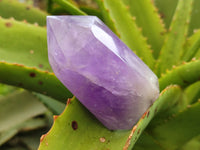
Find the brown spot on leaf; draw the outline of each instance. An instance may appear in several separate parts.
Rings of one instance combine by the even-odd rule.
[[[12,23],[10,22],[6,22],[5,25],[7,27],[11,27],[12,25]]]
[[[39,26],[37,22],[34,23],[35,26]]]
[[[160,16],[162,19],[165,18],[165,14],[164,13],[160,13]]]
[[[137,132],[137,134],[139,134],[141,129],[140,128]]]
[[[150,111],[148,111],[147,114],[147,119],[149,117]]]
[[[54,115],[53,118],[54,122],[59,116],[58,115]]]
[[[44,83],[41,81],[39,81],[38,84],[41,85]]]
[[[27,6],[26,9],[26,10],[30,10],[31,8],[31,6]]]
[[[100,142],[104,143],[106,140],[104,137],[102,137],[98,140],[100,140]]]
[[[30,54],[33,54],[34,52],[34,50],[30,50]]]
[[[182,81],[186,84],[189,84],[189,82],[185,80]]]
[[[142,115],[142,119],[144,119],[146,117],[147,111]]]
[[[73,130],[77,130],[78,129],[78,125],[76,121],[72,121],[71,125],[73,129]]]
[[[137,125],[135,125],[132,130],[126,142],[124,148],[123,146],[123,150],[127,150],[130,144],[131,139],[133,135],[137,128]]]
[[[157,112],[157,108],[155,108],[154,112],[156,115]]]
[[[46,136],[46,134],[45,134],[41,136],[40,141],[41,143],[43,141]]]
[[[67,103],[68,106],[71,102],[71,98],[68,98]]]
[[[43,68],[43,65],[41,64],[37,65],[40,67],[38,68]]]
[[[27,20],[23,20],[24,23],[27,23]]]
[[[24,85],[22,83],[18,83],[19,88],[20,87]]]
[[[28,75],[31,77],[36,77],[36,74],[33,72],[32,72]]]

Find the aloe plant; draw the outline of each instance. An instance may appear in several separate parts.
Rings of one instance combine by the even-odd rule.
[[[156,0],[153,2],[150,0],[97,0],[87,5],[71,0],[48,0],[46,5],[48,12],[35,8],[29,4],[21,3],[16,0],[0,0],[0,101],[0,118],[1,122],[0,127],[0,146],[2,150],[6,149],[13,144],[12,139],[18,138],[25,146],[24,148],[21,144],[15,145],[17,149],[25,149],[54,150],[74,149],[121,150],[142,150],[146,149],[159,150],[184,150],[191,149],[198,150],[200,144],[199,140],[200,132],[199,124],[200,106],[200,32],[200,23],[198,18],[200,15],[200,9],[199,0]],[[71,93],[57,78],[52,71],[48,61],[46,29],[46,15],[56,14],[75,15],[94,15],[99,16],[106,25],[134,52],[144,61],[159,78],[160,95],[156,101],[150,106],[131,130],[110,130],[103,126]],[[51,129],[45,134],[46,127],[52,125]],[[54,124],[51,123],[51,118],[54,118]],[[40,145],[38,142],[40,137]]]

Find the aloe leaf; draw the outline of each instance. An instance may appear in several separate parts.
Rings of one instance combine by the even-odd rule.
[[[86,13],[81,10],[76,6],[73,4],[68,0],[54,0],[54,2],[58,4],[62,7],[69,12],[74,15],[86,15]]]
[[[194,83],[187,87],[184,92],[185,94],[186,99],[187,97],[188,104],[190,104],[195,103],[199,98],[200,100],[200,81],[198,81]]]
[[[184,53],[181,60],[184,61],[190,61],[195,55],[200,48],[200,30],[197,31],[188,39],[184,45]]]
[[[48,62],[48,58],[46,38],[46,29],[44,28],[25,23],[12,20],[2,19],[1,17],[0,22],[0,29],[1,27],[0,34],[1,34],[0,39],[0,81],[3,83],[17,86],[21,87],[48,95],[65,102],[67,98],[73,96],[55,76],[54,74],[50,72],[51,68]]]
[[[2,84],[0,84],[0,98],[1,98],[12,92],[16,90],[16,88],[15,87]]]
[[[17,124],[17,125],[12,127],[7,130],[0,132],[0,145],[4,144],[6,142],[14,136],[19,132],[24,130],[28,131],[26,130],[31,130],[39,128],[46,126],[46,121],[44,119],[40,119],[36,118],[37,119],[30,119],[26,121],[22,122],[24,123]]]
[[[57,150],[68,149],[72,148],[75,149],[83,149],[81,150],[96,149],[103,150],[107,148],[111,150],[132,149],[138,138],[154,116],[156,114],[162,110],[162,106],[164,106],[166,102],[168,97],[161,94],[158,100],[156,100],[154,104],[146,111],[136,125],[130,130],[115,131],[111,131],[107,129],[96,119],[94,117],[84,106],[82,106],[78,100],[74,98],[68,100],[68,104],[63,113],[59,116],[54,116],[54,123],[52,127],[49,132],[41,137],[41,141],[40,145],[39,150],[52,150],[56,148]],[[170,94],[170,92],[166,92],[170,89],[168,88],[161,93],[166,93]],[[172,88],[176,88],[178,86],[172,86]],[[79,139],[79,143],[75,142]],[[60,144],[64,142],[66,144]],[[59,141],[58,139],[59,136]]]
[[[189,24],[190,15],[192,7],[192,4],[193,0],[179,0],[176,10],[176,11],[173,17],[173,22],[172,20],[167,36],[166,34],[166,39],[164,43],[163,47],[160,52],[160,55],[158,59],[158,63],[156,69],[158,77],[159,76],[163,73],[167,71],[166,70],[171,68],[173,64],[174,65],[177,64],[179,59],[180,59],[181,54],[183,45],[185,41]]]
[[[153,119],[149,125],[147,129],[149,130],[150,129],[151,131],[151,128],[157,126],[162,123],[167,119],[173,115],[174,114],[182,110],[186,107],[187,104],[186,103],[182,97],[183,93],[182,89],[179,86],[175,85],[171,85],[166,88],[160,93],[160,97],[157,99],[161,101],[160,104],[157,109],[155,117]]]
[[[198,0],[194,0],[194,5],[191,16],[191,20],[190,24],[189,33],[190,35],[193,34],[193,31],[200,28],[200,22],[199,17],[200,13],[199,9],[200,11],[200,1]]]
[[[200,115],[200,101],[188,107],[183,111],[177,114],[172,118],[161,125],[157,126],[153,129],[151,129],[150,133],[160,144],[163,148],[167,149],[174,150],[180,147],[186,143],[188,141],[194,137],[198,135],[199,135],[200,131],[199,125],[200,123],[198,118],[196,117]]]
[[[46,24],[46,16],[48,15],[47,13],[42,11],[37,8],[34,8],[33,6],[25,4],[26,3],[20,3],[19,1],[15,0],[1,0],[0,3],[0,16],[4,17],[5,18],[10,18],[12,17],[16,19],[17,20],[26,20],[31,23],[37,23],[42,26],[45,26]]]
[[[68,105],[64,111],[60,116],[55,116],[54,118],[55,122],[54,122],[53,126],[49,132],[41,137],[41,141],[40,145],[39,150],[44,150],[49,149],[47,150],[55,149],[60,150],[65,149],[69,149],[73,147],[73,149],[83,149],[81,150],[97,149],[102,150],[107,148],[112,150],[131,149],[144,129],[148,124],[154,115],[155,108],[159,105],[159,101],[154,103],[149,110],[147,110],[138,122],[133,128],[132,130],[112,131],[107,129],[97,120],[94,117],[85,107],[83,107],[77,99],[73,98],[73,99],[68,101]],[[60,144],[64,142],[66,144]],[[53,135],[57,135],[56,137]],[[77,139],[79,142],[77,143]],[[58,139],[59,136],[59,141]]]
[[[160,50],[164,40],[164,35],[166,31],[164,27],[164,25],[157,11],[157,9],[154,5],[151,0],[139,0],[141,1],[135,0],[123,0],[129,9],[132,15],[132,16],[136,17],[136,22],[138,25],[138,26],[142,28],[142,32],[147,38],[147,42],[152,46],[153,52],[154,57],[157,58],[159,55]],[[142,14],[141,12],[142,10]]]
[[[103,20],[103,18],[102,14],[99,9],[90,7],[91,6],[84,5],[80,5],[82,6],[79,6],[81,10],[89,15],[96,16],[102,20]]]
[[[199,150],[200,144],[200,135],[199,135],[195,137],[191,140],[182,146],[183,147],[178,150],[192,150],[190,149],[195,150]]]
[[[143,132],[136,143],[136,144],[132,150],[163,150],[157,141],[151,136],[146,132]]]
[[[157,7],[158,7],[160,14],[162,17],[167,28],[168,28],[171,22],[173,15],[175,11],[178,0],[155,0],[154,2]],[[188,34],[191,35],[193,34],[193,30],[200,28],[200,22],[199,17],[200,13],[199,9],[200,11],[200,1],[198,0],[194,0],[194,4],[191,15],[191,19],[189,29]]]
[[[11,63],[16,63],[25,65],[29,67],[35,67],[41,70],[51,70],[51,68],[48,62],[48,57],[46,40],[46,29],[42,27],[36,26],[30,24],[17,21],[16,21],[12,19],[6,19],[0,18],[0,44],[1,42],[0,49],[0,61],[5,61]],[[16,57],[19,56],[21,57]]]
[[[38,69],[24,66],[19,64],[10,63],[0,62],[0,79],[2,83],[8,84],[16,86],[25,88],[26,89],[44,94],[54,98],[60,101],[65,103],[67,99],[68,98],[73,95],[66,89],[66,88],[56,77],[53,73],[45,71],[42,71]]]
[[[199,60],[200,56],[200,47],[197,51],[197,52],[194,57],[194,58],[198,58]]]
[[[33,95],[28,92],[24,91],[17,91],[13,93],[12,93],[5,97],[0,99],[0,123],[1,121],[0,128],[0,132],[1,132],[19,124],[23,122],[28,119],[43,113],[47,110],[46,109]],[[20,108],[23,106],[23,109]]]
[[[161,77],[159,80],[160,89],[161,91],[166,87],[171,84],[176,84],[182,86],[180,87],[185,87],[199,80],[200,74],[200,60],[194,60],[188,63],[184,63],[184,64],[177,67],[174,66],[174,69],[173,69],[162,76]]]
[[[141,31],[137,26],[135,21],[124,4],[121,0],[96,0],[98,3],[102,12],[104,19],[105,23],[116,33],[118,34],[118,35],[124,43],[138,55],[150,68],[153,68],[155,61],[151,52],[150,46],[148,45],[146,40],[143,36]]]
[[[37,98],[51,111],[54,115],[58,115],[61,114],[61,111],[62,113],[65,107],[65,104],[58,101],[54,99],[49,97],[42,94],[36,93],[33,94],[36,95]]]
[[[32,130],[34,131],[24,132],[23,134],[19,135],[17,135],[14,139],[10,141],[11,144],[13,140],[17,140],[20,142],[17,144],[21,144],[29,150],[37,150],[38,146],[39,146],[41,133],[44,133],[46,130],[46,128],[41,128],[43,129]]]

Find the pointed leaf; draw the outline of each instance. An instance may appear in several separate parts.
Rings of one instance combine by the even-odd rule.
[[[67,98],[73,96],[51,72],[51,68],[48,62],[47,50],[46,35],[46,28],[39,27],[29,24],[12,20],[2,19],[1,17],[0,22],[0,44],[1,42],[0,49],[0,82],[7,84],[18,86],[48,95],[65,102]]]
[[[158,141],[163,148],[167,149],[174,150],[180,147],[188,141],[194,137],[200,134],[200,130],[199,126],[200,122],[198,118],[198,117],[200,114],[200,101],[196,103],[187,108],[183,111],[179,113],[172,118],[161,125],[157,126],[149,131],[152,136]]]
[[[139,28],[138,28],[134,19],[130,14],[128,10],[121,0],[97,0],[101,10],[102,10],[104,19],[106,24],[108,24],[120,37],[122,41],[140,57],[150,68],[153,68],[155,60],[154,59],[149,46],[148,45]]]
[[[168,34],[166,35],[166,39],[163,47],[160,52],[160,55],[158,59],[158,63],[156,69],[157,75],[159,76],[162,74],[160,73],[165,73],[168,68],[169,70],[172,66],[177,64],[182,52],[182,47],[184,43],[186,38],[187,32],[189,25],[190,13],[192,8],[192,4],[193,0],[179,0],[179,2],[177,6],[176,11],[174,15],[173,20],[170,26]]]
[[[6,142],[14,136],[19,132],[23,130],[31,130],[39,128],[46,126],[46,121],[43,119],[44,120],[40,119],[30,119],[23,122],[24,123],[17,124],[17,125],[10,128],[4,131],[0,132],[0,145],[4,144]]]
[[[49,132],[41,137],[41,141],[40,145],[39,150],[52,150],[56,148],[58,150],[69,149],[73,148],[75,150],[83,149],[81,150],[97,149],[101,150],[107,149],[114,150],[118,150],[125,149],[123,150],[131,149],[137,140],[139,136],[147,125],[154,115],[155,108],[157,107],[160,101],[156,101],[152,107],[147,111],[133,128],[132,130],[112,131],[107,129],[98,121],[94,118],[92,114],[85,109],[78,101],[77,99],[73,99],[68,101],[68,105],[64,111],[60,116],[55,116],[54,119],[55,121],[53,126]],[[77,139],[79,141],[77,144]]]
[[[197,51],[197,52],[194,57],[199,59],[200,57],[200,47]]]
[[[65,103],[60,102],[54,99],[44,95],[38,93],[34,93],[34,96],[35,94],[37,98],[51,111],[54,115],[58,115],[62,113],[65,107]]]
[[[68,98],[72,96],[72,95],[66,88],[56,77],[53,73],[45,71],[42,71],[38,69],[24,66],[19,64],[10,63],[0,62],[0,81],[3,83],[21,87],[26,89],[44,94],[54,98],[60,101],[65,103],[67,99]]]
[[[184,61],[189,61],[193,58],[200,48],[200,30],[197,31],[189,38],[188,39],[184,45],[184,53],[181,60]]]
[[[0,99],[0,123],[1,121],[0,128],[0,132],[1,132],[19,124],[23,122],[28,119],[43,113],[47,110],[46,109],[33,95],[28,92],[24,91],[17,91],[13,93],[12,93],[5,97]],[[23,110],[22,108],[23,105]]]
[[[184,92],[185,94],[186,99],[187,97],[188,104],[190,104],[195,103],[199,98],[200,100],[200,81],[198,81],[194,83],[187,87]]]
[[[199,80],[200,74],[200,60],[194,60],[188,63],[184,63],[184,64],[177,67],[175,67],[170,71],[169,71],[159,79],[160,90],[162,90],[167,86],[171,84],[177,84],[181,86],[181,87],[185,87]]]
[[[0,3],[0,16],[4,17],[5,18],[9,18],[13,17],[17,20],[23,21],[21,20],[26,20],[31,23],[37,23],[42,26],[45,26],[46,24],[46,16],[48,15],[47,13],[42,11],[38,9],[33,7],[33,6],[25,4],[26,3],[20,3],[19,1],[15,0],[1,0]]]
[[[153,119],[149,125],[147,129],[150,130],[156,126],[157,126],[162,123],[167,119],[173,114],[178,112],[184,108],[186,108],[183,106],[185,106],[182,99],[182,95],[183,91],[182,90],[179,86],[175,85],[171,85],[166,88],[160,93],[160,97],[158,99],[160,102],[160,104],[157,109],[155,117]]]
[[[159,55],[160,50],[164,40],[164,35],[166,31],[163,24],[161,19],[158,13],[157,14],[157,9],[154,5],[151,0],[123,0],[128,7],[132,15],[132,16],[136,17],[136,22],[138,25],[138,26],[142,28],[142,32],[147,38],[147,42],[152,46],[153,52],[154,57],[157,58]],[[142,14],[141,12],[142,9]]]
[[[69,12],[74,15],[86,15],[86,13],[82,11],[76,6],[69,1],[67,0],[54,0],[54,2],[55,2],[61,6],[62,7]]]
[[[169,29],[169,26],[172,20],[173,15],[175,11],[178,0],[154,0],[155,5],[158,7],[160,14],[163,19],[167,29],[168,27]],[[200,1],[198,0],[194,0],[194,3],[193,8],[191,14],[191,19],[189,28],[188,35],[192,35],[194,30],[200,28],[200,21],[199,17],[200,13]]]
[[[143,132],[139,138],[136,144],[132,150],[163,150],[157,141],[146,132]]]

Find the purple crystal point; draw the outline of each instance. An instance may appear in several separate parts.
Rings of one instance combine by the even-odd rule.
[[[52,68],[55,74],[59,79],[80,101],[88,110],[92,113],[109,129],[115,130],[122,129],[131,129],[133,126],[148,108],[157,98],[159,94],[158,80],[156,76],[132,51],[99,19],[93,16],[47,16],[47,24],[48,46],[49,60]]]

